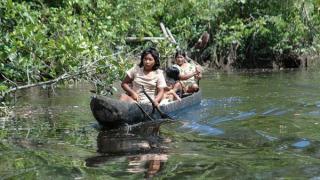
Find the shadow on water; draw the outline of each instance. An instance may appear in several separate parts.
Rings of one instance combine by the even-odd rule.
[[[165,163],[168,159],[168,154],[166,145],[172,141],[170,139],[160,136],[160,125],[165,122],[168,122],[165,120],[161,120],[157,121],[151,121],[134,125],[129,126],[125,128],[113,130],[104,131],[100,131],[97,137],[97,151],[100,155],[92,157],[86,159],[86,166],[91,167],[96,167],[96,168],[123,158],[127,161],[127,167],[126,169],[128,173],[144,173],[144,177],[147,178],[153,177],[163,169]]]

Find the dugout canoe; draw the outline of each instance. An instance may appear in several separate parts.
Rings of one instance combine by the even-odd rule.
[[[139,104],[140,107],[134,103],[129,103],[105,96],[96,95],[91,98],[90,107],[93,115],[100,125],[106,128],[116,128],[128,124],[134,124],[145,121],[149,120],[145,114],[140,108],[142,107],[144,111],[155,119],[159,119],[160,117],[159,113],[155,110],[154,112],[151,104]],[[173,101],[160,105],[160,110],[165,113],[168,114],[172,113],[193,105],[201,103],[201,91],[197,92],[185,97],[183,97],[181,101]]]

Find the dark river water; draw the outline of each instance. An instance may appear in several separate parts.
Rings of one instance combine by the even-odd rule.
[[[48,96],[48,91],[41,89],[32,89],[20,93],[16,105],[14,118],[0,118],[0,179],[83,179],[141,179],[151,177],[163,179],[207,179],[211,178],[228,179],[320,179],[320,72],[314,70],[289,71],[257,73],[208,73],[200,83],[203,97],[202,103],[172,114],[177,121],[159,123],[149,122],[145,124],[123,128],[117,131],[99,131],[89,108],[90,95],[90,86],[83,83],[57,89]]]

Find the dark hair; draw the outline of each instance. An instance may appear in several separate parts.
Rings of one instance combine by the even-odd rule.
[[[152,66],[152,70],[157,70],[160,66],[159,54],[157,50],[154,48],[151,47],[146,49],[142,52],[141,56],[141,60],[139,64],[140,69],[142,66],[143,68],[143,60],[146,55],[151,54],[153,57],[155,61],[155,63],[153,67]]]
[[[176,59],[179,55],[183,55],[181,56],[186,57],[186,52],[182,50],[177,50],[175,56]]]
[[[179,80],[179,76],[180,72],[178,68],[174,66],[170,66],[172,67],[168,67],[166,70],[166,73],[167,77],[171,78],[176,81]]]

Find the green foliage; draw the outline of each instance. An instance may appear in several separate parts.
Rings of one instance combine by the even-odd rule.
[[[258,0],[216,0],[212,1],[178,0],[162,0],[158,1],[152,0],[109,0],[105,1],[99,0],[64,0],[54,1],[42,0],[20,1],[5,0],[0,2],[0,67],[2,86],[13,87],[12,82],[27,83],[34,83],[54,79],[66,73],[76,73],[97,60],[101,59],[93,74],[105,74],[104,84],[109,84],[122,77],[129,66],[127,56],[137,45],[143,47],[156,44],[163,58],[171,57],[176,47],[165,41],[141,44],[126,44],[125,38],[129,36],[143,37],[148,36],[163,36],[158,24],[163,21],[171,31],[181,48],[191,49],[203,31],[208,31],[212,38],[207,48],[214,48],[221,57],[226,56],[230,49],[230,44],[236,42],[240,44],[238,51],[238,63],[243,64],[250,63],[247,58],[253,54],[257,57],[273,56],[285,53],[292,53],[299,54],[311,51],[315,52],[319,50],[320,8],[319,0],[289,1],[272,0],[268,1]],[[117,51],[117,47],[124,47],[119,55],[115,56],[111,55]],[[102,58],[106,56],[111,58]]]
[[[299,54],[304,53],[311,49],[317,49],[313,43],[320,36],[315,32],[319,32],[319,12],[315,7],[315,3],[311,1],[280,1],[272,0],[270,1],[236,0],[225,2],[225,10],[218,16],[223,20],[214,22],[219,24],[217,28],[211,32],[215,35],[216,45],[219,47],[218,51],[222,54],[228,52],[231,43],[235,41],[240,43],[240,47],[238,50],[238,63],[242,64],[251,63],[248,56],[263,57],[272,57],[283,54]]]
[[[0,50],[0,71],[3,76],[15,82],[35,82],[44,81],[56,78],[67,72],[74,73],[81,71],[82,67],[97,59],[101,59],[106,55],[112,54],[115,47],[120,42],[124,42],[124,33],[129,26],[128,22],[124,21],[118,24],[118,19],[113,19],[113,9],[108,8],[109,4],[101,1],[96,7],[89,1],[63,1],[60,5],[44,1],[14,2],[10,0],[1,2],[0,7],[2,16],[0,28],[1,28],[1,41],[3,45]],[[96,69],[96,73],[104,73],[108,74],[106,83],[111,83],[123,74],[127,67],[123,66],[123,62],[115,59],[98,62],[100,67]]]

